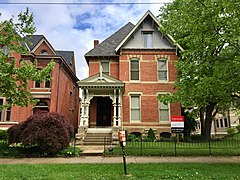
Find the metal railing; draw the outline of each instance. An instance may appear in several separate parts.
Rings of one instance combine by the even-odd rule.
[[[183,141],[168,141],[160,142],[162,141],[147,142],[140,138],[139,141],[127,141],[125,149],[127,155],[133,155],[146,156],[150,155],[155,156],[206,156],[210,155],[217,156],[233,156],[240,155],[240,137],[227,137],[220,139],[211,139],[203,141],[191,141],[187,142]],[[113,147],[112,154],[121,155],[121,149],[119,145],[115,146],[117,147]],[[106,144],[105,148],[107,151],[109,145]]]

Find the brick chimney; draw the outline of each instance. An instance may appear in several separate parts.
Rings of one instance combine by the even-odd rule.
[[[94,48],[99,44],[99,40],[94,40]]]

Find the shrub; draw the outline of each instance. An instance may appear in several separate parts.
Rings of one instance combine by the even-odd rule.
[[[236,126],[236,128],[239,134],[240,132],[240,124]]]
[[[14,126],[8,130],[9,136],[9,142],[14,143],[21,143],[25,147],[32,147],[37,146],[39,147],[39,151],[47,153],[55,153],[62,150],[68,146],[70,142],[71,137],[73,134],[73,128],[69,120],[62,115],[58,113],[37,113],[37,114],[30,116],[27,120],[20,124],[14,127]]]
[[[155,133],[151,127],[148,132],[148,136],[147,136],[151,141],[155,141],[156,139]]]
[[[0,130],[0,140],[6,140],[7,138],[7,131],[5,130]]]
[[[136,137],[134,134],[129,134],[127,137],[127,141],[135,141]]]
[[[171,136],[169,141],[172,142],[176,142],[177,141],[177,137],[175,136]]]
[[[227,132],[229,136],[233,136],[235,134],[236,130],[235,128],[229,128],[228,127]]]
[[[190,138],[192,141],[202,141],[207,140],[205,138],[200,135],[194,134],[196,135],[191,135]]]

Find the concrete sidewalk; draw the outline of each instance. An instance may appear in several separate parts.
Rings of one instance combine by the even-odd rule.
[[[66,158],[21,158],[17,159],[9,158],[0,158],[0,164],[69,164],[90,163],[94,164],[109,163],[122,163],[123,161],[122,157],[121,156],[117,157],[113,157],[93,156],[80,156],[82,157]],[[129,163],[183,163],[234,163],[240,163],[240,156],[228,157],[139,157],[127,156],[126,158],[126,162]]]

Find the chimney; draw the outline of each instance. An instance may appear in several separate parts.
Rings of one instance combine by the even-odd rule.
[[[99,40],[94,40],[94,48],[99,44]]]

